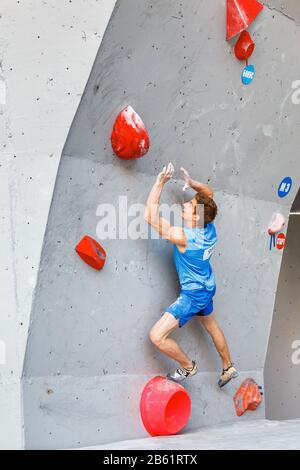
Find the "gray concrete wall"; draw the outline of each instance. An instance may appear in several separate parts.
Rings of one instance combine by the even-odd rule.
[[[300,233],[300,215],[291,216],[288,230],[287,245],[285,249],[280,275],[272,325],[264,374],[265,378],[266,400],[266,415],[268,419],[291,419],[300,417],[300,345],[300,322],[299,318],[300,306],[300,292],[299,288],[300,272],[300,251],[299,247]]]
[[[296,213],[300,212],[300,190],[299,190],[292,207],[291,211],[292,213]]]
[[[74,253],[74,246],[85,232],[96,237],[98,204],[110,202],[117,205],[119,195],[126,195],[129,203],[144,202],[156,175],[164,163],[171,160],[177,168],[183,165],[197,178],[212,183],[220,210],[217,225],[220,241],[213,261],[218,285],[215,312],[228,338],[233,357],[241,371],[241,379],[252,375],[261,385],[282,253],[276,250],[269,252],[269,240],[266,231],[273,214],[279,210],[287,217],[299,186],[300,170],[297,159],[298,134],[295,128],[300,110],[293,102],[293,82],[299,78],[298,49],[290,45],[299,43],[300,31],[295,22],[275,10],[266,9],[250,29],[257,44],[253,60],[257,70],[255,81],[247,88],[240,83],[242,65],[232,56],[232,44],[225,43],[225,2],[190,0],[185,2],[174,0],[119,0],[107,30],[62,155],[45,237],[28,338],[23,383],[26,448],[54,448],[99,444],[115,440],[146,436],[139,417],[138,405],[142,387],[150,376],[167,372],[175,364],[163,358],[151,345],[147,335],[151,326],[177,295],[177,283],[168,243],[152,240],[106,240],[102,242],[108,254],[106,268],[100,273],[90,270]],[[194,322],[174,336],[186,350],[199,361],[200,372],[189,387],[194,403],[189,430],[204,425],[236,420],[232,398],[239,381],[220,392],[215,385],[221,364],[211,343]],[[131,104],[141,115],[149,131],[152,144],[149,154],[139,161],[126,163],[117,159],[111,152],[110,135],[116,114],[127,104]],[[293,176],[294,186],[287,199],[278,199],[277,192],[278,184],[286,176]],[[164,195],[164,202],[178,201],[181,185],[175,179]],[[246,415],[242,419],[262,418],[265,414],[263,405],[256,413]]]
[[[263,3],[270,8],[278,11],[281,12],[288,17],[293,20],[299,23],[300,21],[300,4],[298,0],[266,0],[260,3]]]
[[[28,0],[24,1],[2,0],[0,7],[0,125],[1,148],[0,163],[0,210],[1,214],[0,237],[0,290],[1,304],[0,329],[0,449],[14,449],[22,447],[22,418],[20,385],[33,293],[37,277],[43,239],[58,166],[64,144],[114,5],[116,0],[78,0],[71,2],[67,0]]]

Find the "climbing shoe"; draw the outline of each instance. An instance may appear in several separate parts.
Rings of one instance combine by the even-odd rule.
[[[238,377],[238,372],[232,363],[227,369],[223,369],[221,376],[218,382],[219,387],[221,388],[225,386],[228,382],[234,378]]]
[[[167,374],[167,379],[171,380],[177,383],[183,382],[184,381],[188,378],[193,376],[198,372],[198,368],[196,362],[192,360],[193,365],[193,369],[187,369],[182,367],[175,370],[176,371],[172,374]]]

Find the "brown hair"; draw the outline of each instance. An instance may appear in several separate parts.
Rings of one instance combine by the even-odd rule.
[[[204,207],[204,224],[206,225],[213,222],[217,215],[218,209],[216,204],[212,197],[208,197],[201,194],[202,193],[197,193],[195,197],[196,200],[198,205],[203,205]],[[197,208],[196,206],[194,214],[196,214]]]

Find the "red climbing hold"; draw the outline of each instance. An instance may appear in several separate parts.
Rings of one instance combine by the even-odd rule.
[[[155,377],[147,383],[142,393],[140,404],[140,412],[143,423],[146,429],[151,436],[172,435],[179,433],[187,423],[189,419],[191,411],[191,400],[187,391],[182,386],[163,377]]]
[[[256,0],[227,0],[227,35],[226,39],[229,40],[238,34],[246,29],[254,20],[263,9],[263,5]]]
[[[103,268],[106,260],[106,253],[102,246],[96,241],[92,238],[86,235],[78,244],[76,247],[76,251],[78,254],[87,264],[95,269],[100,270]]]
[[[251,56],[253,53],[255,46],[255,45],[250,35],[247,31],[243,31],[235,45],[235,49],[234,49],[236,57],[240,60],[248,60]]]
[[[284,233],[280,233],[277,238],[277,243],[276,245],[278,250],[283,250],[285,246],[286,242],[286,235]]]
[[[241,385],[237,391],[234,397],[234,401],[236,412],[239,417],[243,415],[247,410],[255,411],[262,401],[262,395],[256,382],[252,379],[248,377]]]
[[[112,147],[116,155],[122,159],[129,160],[143,157],[148,152],[150,144],[149,137],[145,125],[140,117],[131,106],[127,106],[124,110],[120,112],[115,122],[111,138]]]

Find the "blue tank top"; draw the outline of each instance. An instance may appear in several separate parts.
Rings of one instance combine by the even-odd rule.
[[[188,228],[184,227],[184,230],[188,244],[185,252],[182,254],[174,244],[174,259],[182,291],[183,290],[205,289],[212,292],[215,288],[215,278],[210,264],[210,260],[217,242],[217,236],[215,227],[213,223],[212,223],[203,228]]]

